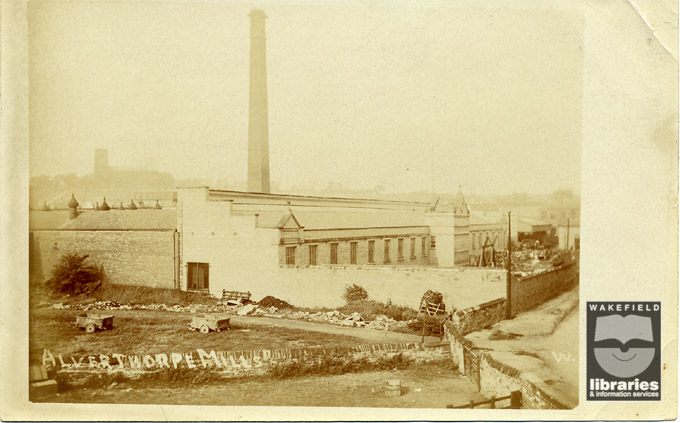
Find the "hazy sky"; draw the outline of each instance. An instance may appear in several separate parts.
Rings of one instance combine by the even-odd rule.
[[[361,189],[382,185],[389,193],[431,189],[433,172],[437,192],[456,191],[459,184],[469,193],[535,192],[544,194],[563,187],[580,192],[581,107],[583,72],[583,20],[580,11],[566,9],[555,1],[522,8],[505,1],[481,8],[477,3],[393,2],[363,1],[323,2],[105,2],[32,1],[29,5],[30,89],[30,175],[92,172],[95,147],[108,147],[111,166],[144,166],[172,173],[176,178],[200,177],[245,180],[247,172],[249,13],[255,7],[266,11],[271,175],[282,187],[298,186],[325,187],[330,181]]]

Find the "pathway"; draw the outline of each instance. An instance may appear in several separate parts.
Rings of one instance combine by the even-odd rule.
[[[288,328],[350,336],[360,338],[375,343],[421,342],[421,336],[412,334],[376,330],[364,328],[348,327],[338,326],[327,324],[295,320],[262,317],[240,316],[232,316],[230,322],[236,327],[240,323],[244,325],[263,325]],[[425,336],[425,343],[436,343],[440,342],[439,337]]]

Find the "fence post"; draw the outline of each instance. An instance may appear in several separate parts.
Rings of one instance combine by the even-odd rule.
[[[474,409],[474,404],[475,406],[474,400],[470,400],[470,404],[469,408],[472,409]]]
[[[495,409],[496,407],[495,408],[496,397],[494,396],[492,396],[490,400],[491,401],[490,403],[490,407],[491,409]]]
[[[521,391],[519,390],[515,390],[517,391],[512,391],[510,396],[512,397],[510,399],[511,403],[510,408],[513,409],[519,409],[521,405]]]

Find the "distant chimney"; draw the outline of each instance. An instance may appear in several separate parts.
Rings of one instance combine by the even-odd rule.
[[[266,17],[264,11],[255,9],[251,11],[250,54],[249,116],[248,143],[248,173],[247,188],[249,192],[270,193],[269,156],[267,83],[266,62],[265,21]]]
[[[69,213],[69,219],[75,219],[78,215],[78,210],[79,204],[75,198],[73,193],[72,192],[72,197],[68,203]]]

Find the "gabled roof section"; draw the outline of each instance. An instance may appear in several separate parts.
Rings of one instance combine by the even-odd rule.
[[[469,214],[469,210],[463,194],[462,191],[462,187],[463,186],[459,185],[459,191],[458,191],[454,205],[454,213],[460,215],[465,215]]]
[[[282,216],[277,227],[281,229],[299,229],[303,227],[292,212],[290,212],[286,215]]]

